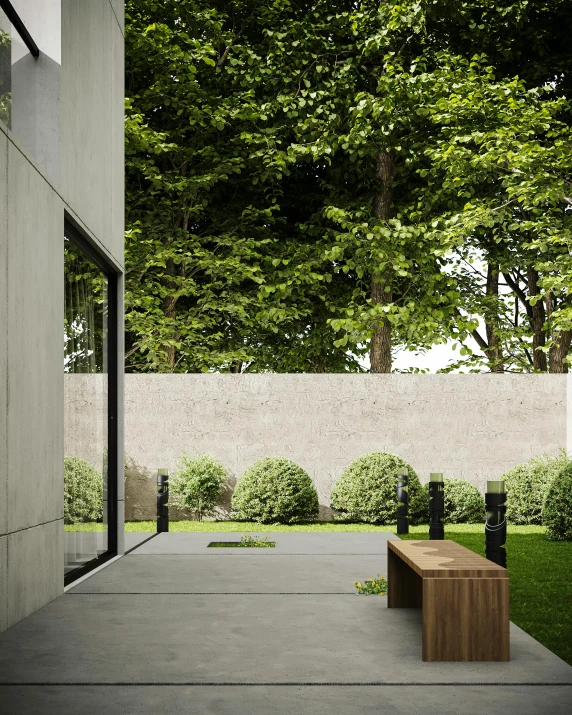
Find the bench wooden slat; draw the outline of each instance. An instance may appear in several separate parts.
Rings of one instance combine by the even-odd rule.
[[[412,541],[390,540],[387,547],[393,551],[422,578],[508,578],[508,573],[506,569],[490,561],[455,542],[449,540],[437,541],[420,540]]]

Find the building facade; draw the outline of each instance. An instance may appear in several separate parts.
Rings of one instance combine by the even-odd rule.
[[[123,115],[124,81],[123,0],[0,0],[0,632],[63,593],[65,584],[123,550],[123,478],[122,413],[124,180]],[[79,437],[74,430],[77,415],[64,408],[69,400],[93,428]],[[89,440],[89,449],[77,439]]]

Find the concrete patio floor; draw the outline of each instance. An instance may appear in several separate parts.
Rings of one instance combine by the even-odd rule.
[[[386,573],[387,540],[395,535],[379,533],[276,533],[270,536],[278,543],[275,549],[206,549],[210,541],[238,540],[239,534],[160,534],[136,547],[133,551],[74,587],[58,599],[0,635],[0,711],[3,715],[121,713],[153,714],[202,713],[259,715],[265,713],[353,714],[362,713],[496,713],[525,715],[550,711],[552,715],[572,712],[572,668],[517,627],[511,624],[511,661],[507,663],[422,663],[421,658],[421,612],[408,609],[387,609],[385,596],[357,596],[352,582]]]

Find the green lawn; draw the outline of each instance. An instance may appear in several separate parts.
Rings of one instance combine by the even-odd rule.
[[[508,567],[511,583],[511,620],[563,659],[572,665],[572,542],[550,542],[544,537],[544,528],[539,526],[509,526],[507,542]],[[225,521],[175,521],[170,523],[170,530],[174,532],[303,532],[369,532],[382,531],[395,533],[396,526],[376,526],[365,524],[345,524],[326,522],[295,525],[264,525],[253,523]],[[446,528],[446,537],[484,556],[484,529],[482,524],[470,525],[452,525]],[[156,521],[126,522],[126,531],[155,532]],[[428,526],[410,527],[409,539],[428,539]]]
[[[81,522],[83,523],[71,524],[64,524],[64,532],[82,533],[104,532],[108,529],[107,524],[99,522]]]

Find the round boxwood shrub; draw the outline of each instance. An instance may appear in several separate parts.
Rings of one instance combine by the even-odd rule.
[[[505,485],[507,496],[507,509],[506,516],[509,523],[521,525],[535,524],[542,525],[542,512],[546,491],[561,467],[568,461],[565,453],[557,456],[544,456],[533,459],[506,472],[501,478],[505,480]]]
[[[318,495],[310,477],[304,470],[292,461],[279,457],[271,457],[259,460],[244,472],[237,484],[232,499],[233,516],[239,520],[256,521],[262,523],[292,523],[311,519],[317,516],[319,508]]]
[[[192,457],[185,453],[180,460],[169,486],[170,496],[170,504],[191,510],[199,521],[212,513],[221,496],[223,485],[227,478],[227,472],[223,464],[207,453]]]
[[[103,515],[103,479],[101,474],[90,464],[86,461],[77,457],[64,457],[64,523],[73,524],[101,520]]]
[[[444,524],[471,523],[482,523],[485,519],[484,497],[480,494],[479,490],[468,482],[460,479],[447,477],[444,481]],[[429,504],[429,484],[427,483],[423,488],[427,495],[427,499]]]
[[[547,538],[551,540],[572,541],[572,460],[566,460],[555,475],[546,493],[543,508],[543,523],[546,527]]]
[[[409,469],[409,510],[410,524],[427,523],[428,517],[428,493],[423,490],[417,475],[410,465],[398,456],[383,452],[375,452],[361,456],[347,466],[335,484],[331,497],[331,506],[337,513],[336,517],[340,519],[378,524],[392,524],[396,522],[396,484],[397,470],[403,466]]]

